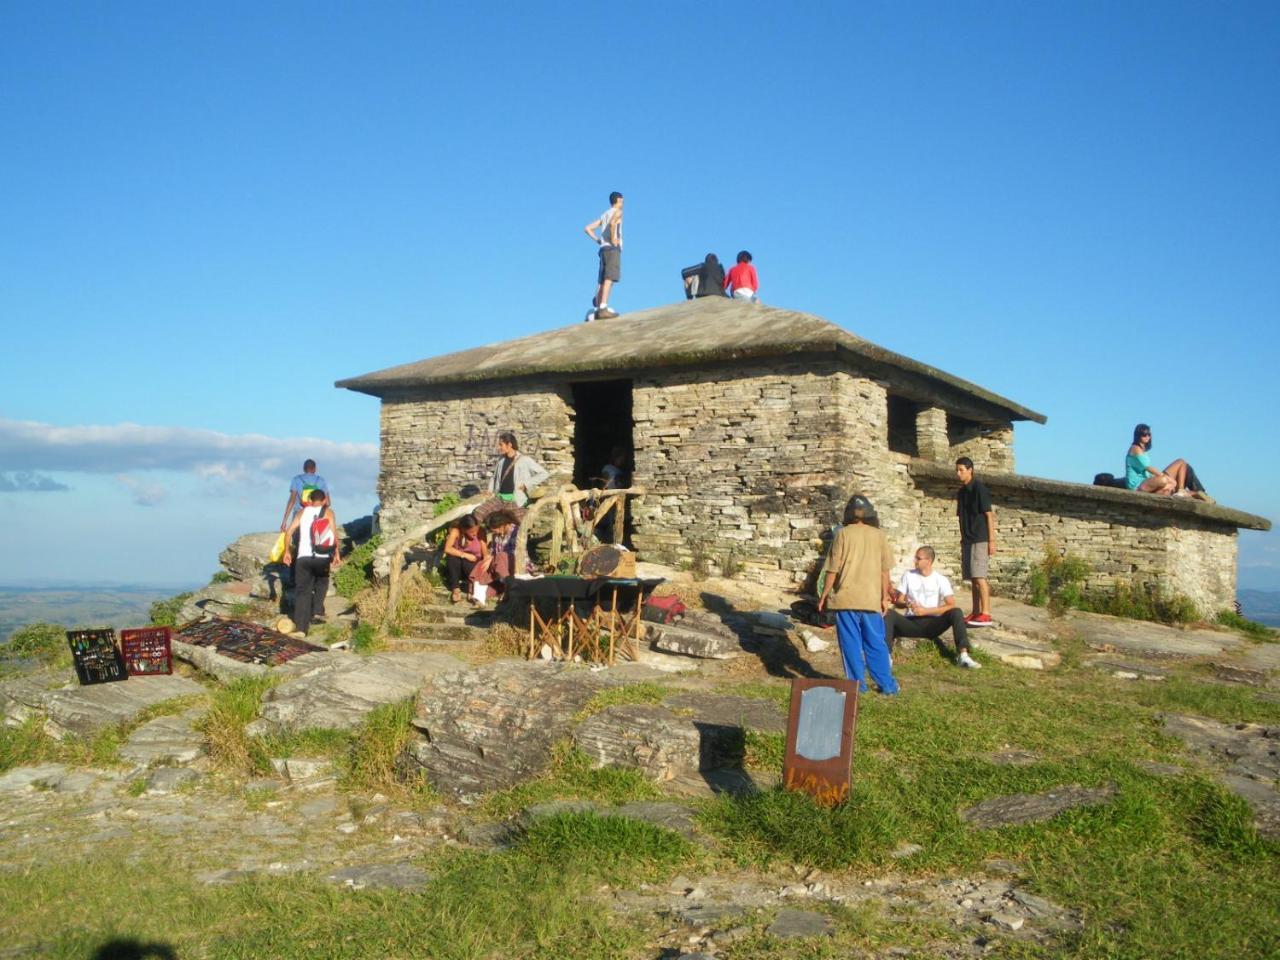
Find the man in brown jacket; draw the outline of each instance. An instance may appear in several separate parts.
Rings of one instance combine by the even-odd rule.
[[[890,551],[873,506],[867,498],[859,494],[852,497],[846,506],[843,527],[834,540],[827,563],[825,581],[818,607],[820,611],[828,607],[836,613],[837,636],[847,679],[856,680],[862,693],[867,691],[865,675],[868,670],[882,694],[893,695],[900,689],[893,675],[890,653],[885,641],[884,614],[890,607],[889,573],[892,563]]]

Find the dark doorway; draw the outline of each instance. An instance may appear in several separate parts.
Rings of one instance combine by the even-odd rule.
[[[611,462],[615,451],[620,451],[621,486],[630,486],[634,467],[634,451],[632,405],[632,380],[625,379],[572,383],[571,388],[575,412],[574,435],[574,484],[583,489],[603,486],[604,467]],[[631,518],[628,513],[624,540],[630,542]]]

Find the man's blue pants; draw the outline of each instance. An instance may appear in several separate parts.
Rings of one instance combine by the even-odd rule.
[[[893,675],[889,650],[885,642],[885,626],[883,616],[878,612],[850,610],[835,610],[837,637],[843,661],[846,679],[857,680],[861,692],[868,691],[865,676],[867,671],[883,694],[897,694],[899,687]]]

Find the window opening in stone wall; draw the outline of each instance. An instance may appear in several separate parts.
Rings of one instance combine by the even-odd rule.
[[[917,433],[917,415],[921,407],[919,403],[904,397],[888,395],[888,446],[891,451],[911,456],[918,456]]]
[[[580,488],[603,486],[604,467],[610,462],[615,450],[621,450],[622,486],[630,486],[633,480],[634,454],[632,380],[617,380],[571,383],[574,412],[574,483]],[[633,521],[628,510],[624,541],[630,542]]]
[[[983,435],[987,432],[979,422],[958,416],[952,413],[948,413],[947,420],[948,442],[953,447]]]

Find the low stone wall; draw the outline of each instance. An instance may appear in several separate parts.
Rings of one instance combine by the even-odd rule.
[[[1043,558],[1047,545],[1080,557],[1092,568],[1085,587],[1099,591],[1108,590],[1118,582],[1158,585],[1165,593],[1186,595],[1205,615],[1230,608],[1236,593],[1237,527],[1256,527],[1260,518],[1223,508],[1185,500],[1176,501],[1125,491],[989,472],[980,474],[991,491],[997,517],[997,553],[992,562],[991,579],[993,590],[1005,596],[1027,596],[1031,571]],[[937,550],[940,569],[955,580],[959,575],[959,548],[955,504],[956,481],[945,465],[914,460],[907,466],[919,500],[919,543],[930,543]]]

